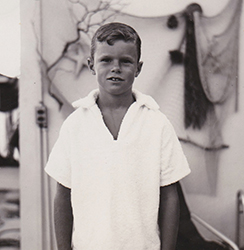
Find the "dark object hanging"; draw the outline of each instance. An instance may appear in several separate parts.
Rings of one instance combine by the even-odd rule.
[[[8,112],[18,107],[18,79],[16,78],[10,78],[3,76],[1,77],[4,78],[4,81],[0,82],[0,111],[3,112]]]
[[[201,7],[197,4],[190,4],[187,8],[184,14],[186,21],[186,45],[184,61],[185,79],[184,78],[185,86],[185,127],[187,128],[191,126],[195,129],[201,129],[205,122],[209,111],[213,110],[213,105],[207,98],[204,92],[201,81],[198,67],[196,46],[195,31],[193,12],[197,11],[202,12]]]
[[[182,64],[184,59],[184,56],[182,52],[178,50],[172,50],[174,51],[169,51],[171,62],[174,64]]]
[[[171,15],[168,19],[168,20],[167,24],[168,28],[172,29],[176,29],[178,26],[178,21],[175,15]]]

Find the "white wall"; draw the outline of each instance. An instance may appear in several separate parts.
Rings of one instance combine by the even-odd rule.
[[[192,3],[196,3],[200,4],[202,8],[205,15],[208,16],[213,16],[219,13],[225,6],[228,2],[228,0],[214,0],[214,5],[212,0],[198,0],[194,1],[190,0],[169,0],[171,1],[163,0],[155,0],[151,1],[145,0],[125,0],[120,2],[124,3],[128,3],[127,4],[123,10],[127,13],[140,16],[147,16],[147,17],[167,15],[178,12],[182,11],[186,6]],[[115,1],[112,2],[116,2],[116,0]]]

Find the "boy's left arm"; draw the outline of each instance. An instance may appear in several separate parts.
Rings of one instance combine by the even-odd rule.
[[[177,184],[175,183],[168,186],[161,187],[160,190],[160,197],[159,218],[159,225],[161,241],[161,250],[175,250],[178,232],[179,220],[179,199],[177,189]]]

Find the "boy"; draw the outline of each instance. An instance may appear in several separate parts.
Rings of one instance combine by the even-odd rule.
[[[129,26],[121,23],[109,23],[99,28],[92,39],[91,48],[91,56],[88,60],[88,64],[92,73],[97,79],[99,90],[94,90],[85,98],[79,100],[74,104],[78,109],[68,117],[61,128],[60,135],[50,155],[45,171],[58,182],[55,200],[55,225],[58,249],[72,249],[71,242],[75,250],[170,250],[174,250],[177,234],[179,208],[176,183],[190,172],[186,159],[183,153],[179,142],[167,118],[160,112],[157,103],[150,97],[132,89],[134,80],[139,74],[141,70],[140,53],[141,41],[135,30]]]

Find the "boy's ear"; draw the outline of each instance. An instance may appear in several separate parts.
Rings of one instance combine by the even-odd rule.
[[[135,75],[136,78],[140,73],[143,65],[143,63],[144,62],[140,61],[137,66],[137,71]]]
[[[96,75],[96,73],[94,69],[94,60],[93,59],[89,57],[87,60],[88,64],[88,67],[92,74],[95,75]]]

